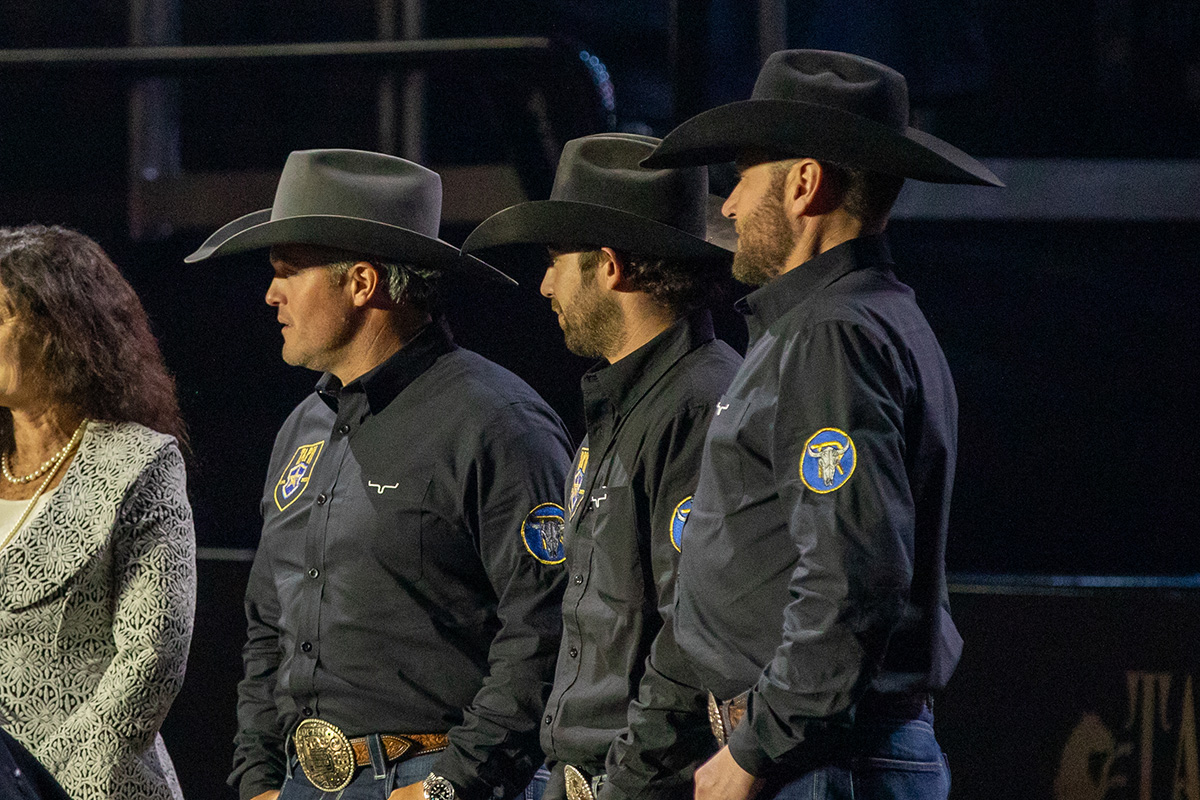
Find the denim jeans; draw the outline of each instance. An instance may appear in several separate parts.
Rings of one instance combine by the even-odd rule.
[[[541,766],[535,773],[530,782],[524,790],[522,796],[523,800],[542,800],[550,774],[548,770],[545,766]]]
[[[832,763],[797,776],[791,776],[766,787],[760,800],[947,800],[950,786],[949,766],[934,735],[932,712],[925,709],[917,719],[905,720],[881,718],[861,719],[856,722],[844,755]]]
[[[313,786],[292,756],[291,777],[286,780],[278,800],[385,800],[391,792],[398,788],[422,781],[428,776],[439,754],[431,753],[387,766],[387,776],[377,779],[373,768],[369,766],[360,768],[349,785],[339,792],[326,793]],[[541,800],[549,774],[543,766],[535,774],[520,796],[524,800]]]
[[[440,753],[430,753],[388,765],[384,776],[377,778],[374,769],[369,765],[358,769],[350,784],[338,792],[325,792],[312,785],[298,764],[295,757],[291,758],[291,773],[282,787],[279,800],[385,800],[393,790],[423,780],[427,777]]]

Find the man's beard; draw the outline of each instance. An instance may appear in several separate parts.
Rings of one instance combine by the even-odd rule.
[[[743,223],[738,225],[738,249],[732,262],[732,273],[734,278],[747,285],[761,286],[781,274],[787,266],[787,261],[795,247],[795,236],[784,212],[782,194],[787,172],[782,171],[772,179],[772,184],[759,207],[746,217]]]
[[[602,295],[596,282],[595,274],[593,270],[584,281],[569,307],[559,309],[563,319],[564,340],[568,349],[578,355],[588,357],[606,357],[616,352],[624,342],[625,336],[623,315],[617,300]]]

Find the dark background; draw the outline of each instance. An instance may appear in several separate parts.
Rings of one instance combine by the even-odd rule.
[[[961,400],[961,448],[949,564],[957,572],[1200,573],[1199,502],[1190,480],[1197,443],[1197,216],[1173,221],[1014,219],[950,222],[897,219],[889,229],[901,276],[913,286],[951,361]],[[194,447],[191,485],[202,547],[252,547],[257,539],[256,503],[274,430],[316,377],[282,365],[274,317],[261,300],[269,275],[261,253],[188,267],[181,261],[212,229],[177,228],[130,238],[127,81],[99,71],[0,72],[0,224],[63,223],[90,233],[110,251],[143,296],[180,389]],[[1195,2],[1111,0],[1040,2],[831,1],[787,4],[787,43],[855,51],[900,68],[909,78],[916,122],[983,158],[1191,159],[1200,151],[1200,7]],[[706,0],[686,9],[671,39],[676,4],[646,0],[490,2],[428,3],[427,37],[549,34],[571,49],[597,53],[611,78],[615,108],[599,108],[594,88],[568,70],[440,68],[429,73],[425,160],[432,165],[516,163],[528,197],[545,197],[560,140],[611,126],[662,134],[677,120],[710,105],[747,96],[758,66],[757,23],[749,2]],[[292,149],[326,146],[376,148],[375,70],[310,68],[196,75],[179,80],[179,161],[184,171],[277,170]],[[566,353],[531,268],[520,289],[451,286],[449,315],[460,342],[511,368],[547,397],[577,435],[581,427],[576,381],[585,364]],[[363,0],[206,0],[180,3],[174,41],[181,44],[251,44],[374,39],[374,3]],[[126,3],[0,0],[0,47],[117,46],[130,41]],[[727,304],[718,309],[720,333],[743,347],[742,326]],[[529,112],[530,91],[543,91],[551,125],[548,131]],[[444,228],[444,239],[461,242],[471,224]]]
[[[948,562],[958,579],[952,603],[968,645],[951,691],[938,706],[940,736],[952,759],[958,797],[1050,796],[1064,745],[1083,715],[1095,711],[1126,749],[1092,753],[1130,781],[1112,796],[1134,796],[1141,753],[1126,722],[1127,672],[1170,672],[1173,710],[1195,665],[1194,634],[1178,623],[1196,619],[1194,592],[1149,588],[1064,594],[988,583],[986,574],[1179,576],[1200,573],[1200,506],[1193,477],[1198,446],[1200,187],[1200,5],[1191,0],[934,0],[792,0],[784,17],[788,45],[848,50],[883,61],[908,75],[916,124],[984,159],[1091,159],[1179,168],[1178,213],[1171,219],[1130,221],[1087,212],[1091,199],[1083,189],[1070,220],[1044,214],[895,219],[889,230],[901,277],[913,286],[952,366],[960,398],[960,454]],[[160,226],[136,233],[131,218],[129,78],[101,70],[12,70],[0,63],[0,225],[59,222],[87,232],[107,248],[143,297],[178,385],[194,448],[188,471],[202,554],[197,628],[188,681],[164,730],[189,798],[221,797],[234,726],[233,685],[240,673],[245,551],[258,543],[257,505],[274,432],[317,377],[281,363],[279,330],[262,298],[270,275],[263,253],[186,266],[181,261],[221,222],[270,203],[271,180],[249,193],[204,196],[213,224]],[[581,50],[600,59],[592,67],[452,64],[429,69],[425,161],[436,169],[495,163],[513,164],[528,198],[545,198],[558,150],[566,138],[613,127],[659,135],[702,108],[747,97],[760,62],[757,20],[747,0],[492,0],[427,2],[426,36],[552,35],[570,62]],[[377,146],[375,69],[311,66],[188,75],[165,89],[179,100],[178,164],[185,173],[272,173],[294,148]],[[578,377],[588,364],[567,354],[532,267],[517,289],[451,284],[447,311],[459,342],[516,371],[546,397],[579,437]],[[171,43],[196,46],[375,39],[375,3],[368,0],[179,0]],[[130,43],[129,5],[123,0],[0,0],[0,48],[111,47]],[[1175,716],[1154,740],[1161,770],[1175,765]],[[726,302],[716,312],[720,335],[744,347],[745,332]],[[1139,186],[1106,188],[1136,212]],[[461,242],[472,223],[463,219],[441,231],[447,241]]]

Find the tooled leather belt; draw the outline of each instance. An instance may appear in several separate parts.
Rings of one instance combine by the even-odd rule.
[[[746,715],[749,692],[748,690],[727,701],[718,701],[712,693],[708,692],[708,713],[711,729],[720,746],[724,747],[728,742],[729,736]]]
[[[319,789],[325,792],[337,792],[349,784],[356,769],[371,763],[370,738],[366,736],[350,739],[336,726],[324,720],[309,718],[299,723],[293,737],[297,758],[307,778]],[[404,735],[382,734],[378,737],[383,749],[383,758],[388,763],[442,750],[448,746],[447,734],[412,734]]]

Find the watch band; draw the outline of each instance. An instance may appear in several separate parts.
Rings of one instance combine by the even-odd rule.
[[[456,800],[456,794],[452,783],[447,779],[431,772],[424,780],[422,784],[423,788],[423,793],[425,800]]]

